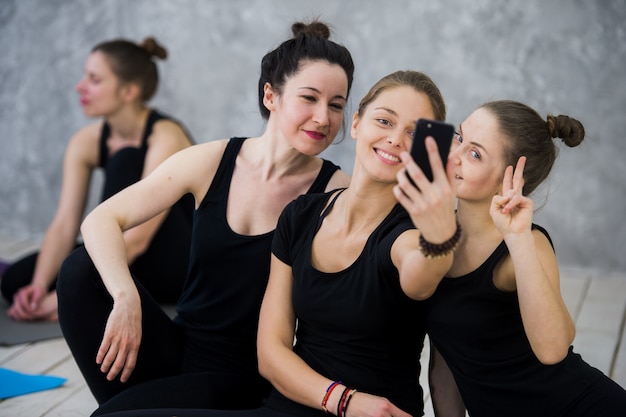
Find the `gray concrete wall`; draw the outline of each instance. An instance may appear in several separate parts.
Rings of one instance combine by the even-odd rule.
[[[138,41],[152,34],[169,49],[170,59],[159,64],[163,83],[152,104],[182,119],[199,142],[236,135],[257,135],[263,128],[256,106],[256,84],[261,56],[290,36],[290,23],[318,16],[333,25],[334,39],[351,49],[357,67],[349,110],[350,115],[366,89],[382,75],[398,69],[418,69],[429,73],[441,87],[449,107],[449,121],[458,124],[482,101],[505,98],[522,100],[543,113],[564,113],[578,118],[585,124],[589,137],[582,147],[571,149],[563,147],[548,188],[535,197],[539,206],[550,197],[535,219],[551,231],[562,265],[611,271],[626,270],[626,227],[624,222],[626,133],[626,2],[622,0],[587,1],[577,0],[441,0],[437,1],[407,0],[226,0],[0,0],[0,235],[40,239],[55,210],[61,179],[61,165],[64,148],[71,134],[88,121],[81,112],[74,86],[81,77],[84,61],[92,46],[105,39],[124,37]],[[353,161],[353,142],[349,137],[323,154],[351,172]]]

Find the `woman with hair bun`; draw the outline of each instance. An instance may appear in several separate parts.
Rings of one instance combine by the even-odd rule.
[[[7,313],[14,319],[21,321],[45,320],[56,321],[58,317],[56,283],[61,264],[77,245],[77,239],[88,198],[92,173],[100,168],[104,169],[104,183],[101,195],[102,202],[122,189],[146,176],[167,157],[191,145],[192,139],[180,123],[152,108],[147,103],[157,91],[159,78],[155,58],[165,59],[168,52],[152,37],[146,39],[140,45],[127,40],[119,39],[103,42],[93,48],[85,63],[84,75],[76,87],[84,114],[89,117],[102,119],[79,130],[70,140],[65,151],[62,186],[56,213],[45,234],[40,250],[12,264],[5,272],[1,280],[2,295],[11,303]],[[160,302],[174,303],[180,294],[188,261],[193,202],[189,195],[149,222],[128,230],[123,237],[126,260],[134,277]]]
[[[557,148],[552,138],[560,138],[569,147],[579,146],[585,136],[584,126],[577,120],[564,115],[542,117],[530,107],[518,102],[505,100],[484,103],[460,125],[450,156],[455,165],[458,198],[457,217],[463,233],[451,267],[433,295],[427,301],[427,330],[432,344],[431,357],[430,388],[436,417],[464,416],[466,409],[472,417],[611,416],[623,415],[626,411],[626,391],[596,368],[589,365],[572,349],[575,327],[560,293],[559,270],[552,242],[547,231],[533,222],[533,201],[528,196],[548,177],[557,156]]]
[[[259,108],[267,123],[262,135],[251,138],[234,137],[195,145],[169,158],[145,178],[96,207],[81,225],[86,250],[75,252],[63,263],[59,280],[59,317],[64,334],[79,367],[99,405],[94,415],[121,410],[172,407],[215,408],[250,408],[258,406],[269,392],[269,384],[259,375],[256,350],[256,337],[260,306],[268,279],[272,238],[280,213],[287,204],[302,194],[323,192],[346,186],[350,177],[334,164],[317,156],[332,143],[342,127],[344,113],[353,78],[354,66],[349,50],[329,39],[330,31],[324,23],[316,21],[309,24],[295,23],[292,27],[293,36],[263,57],[259,82]],[[195,199],[189,267],[175,319],[170,319],[140,285],[135,284],[125,261],[122,238],[125,231],[158,215],[189,192]]]

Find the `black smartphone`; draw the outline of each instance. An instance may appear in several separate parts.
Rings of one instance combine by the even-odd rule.
[[[432,136],[436,141],[444,168],[446,166],[453,136],[455,132],[454,126],[450,124],[441,121],[425,119],[419,119],[416,123],[416,127],[413,135],[413,139],[410,153],[413,159],[431,182],[433,181],[433,175],[425,145],[425,140],[427,136]]]

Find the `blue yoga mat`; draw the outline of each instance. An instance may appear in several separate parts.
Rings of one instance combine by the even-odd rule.
[[[56,388],[65,383],[66,379],[58,377],[46,375],[31,375],[21,373],[4,368],[0,368],[0,399],[4,399],[17,396],[45,390]]]

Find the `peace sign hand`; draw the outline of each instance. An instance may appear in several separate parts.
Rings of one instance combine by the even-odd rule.
[[[532,222],[533,210],[533,202],[530,198],[523,196],[522,191],[524,183],[523,172],[526,160],[525,156],[520,157],[514,171],[512,166],[507,167],[504,174],[502,189],[502,195],[496,195],[493,197],[490,209],[490,214],[495,225],[503,236],[513,233],[520,233],[530,230]]]

